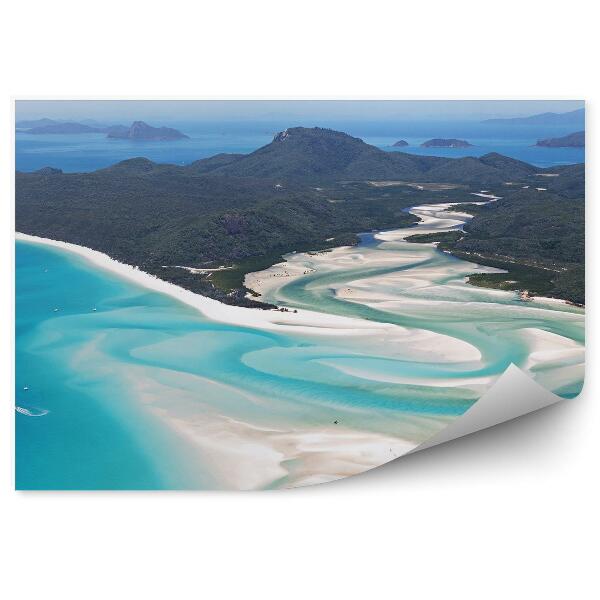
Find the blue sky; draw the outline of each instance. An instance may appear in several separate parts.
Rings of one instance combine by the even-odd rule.
[[[113,122],[129,122],[135,120],[159,120],[163,123],[199,120],[216,120],[303,118],[357,119],[366,120],[440,119],[475,120],[497,117],[526,116],[544,112],[565,112],[584,107],[583,101],[569,100],[404,100],[383,101],[363,100],[332,101],[316,100],[233,100],[227,101],[185,100],[181,101],[165,100],[16,100],[16,120],[46,117],[60,119],[83,119],[87,118]]]

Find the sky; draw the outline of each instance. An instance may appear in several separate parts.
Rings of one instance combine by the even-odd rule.
[[[576,100],[339,100],[100,100],[16,100],[16,120],[35,119],[45,117],[64,120],[93,119],[105,122],[130,122],[136,120],[159,120],[163,123],[199,120],[265,120],[285,118],[312,118],[357,119],[373,121],[428,119],[482,120],[487,118],[525,116],[546,112],[565,112],[582,108],[585,102]]]

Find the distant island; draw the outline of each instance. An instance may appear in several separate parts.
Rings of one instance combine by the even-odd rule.
[[[558,113],[548,112],[525,117],[507,118],[500,118],[484,120],[483,123],[490,124],[534,125],[581,125],[583,128],[585,117],[585,109],[582,108],[564,113]]]
[[[400,140],[391,145],[393,146],[391,147],[405,147],[409,145],[407,141],[403,140]]]
[[[107,137],[110,138],[139,140],[156,141],[167,141],[183,139],[189,139],[189,137],[176,129],[165,127],[153,127],[142,121],[135,121],[129,128],[123,127],[114,127],[109,129]]]
[[[435,138],[425,142],[421,144],[421,147],[436,147],[459,148],[463,148],[473,146],[468,141],[451,138],[449,139]]]
[[[47,118],[40,118],[42,119],[26,120],[16,121],[16,129],[29,129],[37,127],[43,127],[53,125],[60,123],[59,121],[54,120]]]
[[[189,139],[187,135],[175,129],[166,127],[153,127],[142,121],[134,121],[130,127],[119,125],[104,125],[88,119],[83,122],[60,121],[44,118],[39,120],[20,121],[16,123],[17,129],[23,130],[27,133],[37,135],[62,134],[77,134],[106,133],[108,138],[154,141],[169,141],[183,139]]]
[[[556,148],[565,147],[585,147],[585,131],[577,131],[579,132],[572,133],[562,137],[538,140],[535,145],[541,147],[552,147]]]
[[[47,124],[30,128],[26,132],[30,134],[40,135],[49,134],[74,134],[97,133],[102,133],[106,131],[106,129],[94,127],[80,123],[74,122],[54,122],[56,123]]]

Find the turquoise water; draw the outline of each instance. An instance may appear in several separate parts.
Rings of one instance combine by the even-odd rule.
[[[332,314],[388,323],[437,333],[466,343],[480,352],[481,359],[472,365],[465,363],[423,365],[412,362],[390,364],[390,370],[399,375],[428,378],[432,380],[473,378],[501,375],[512,363],[526,371],[543,386],[564,397],[575,397],[583,385],[583,354],[576,349],[584,347],[584,312],[582,308],[539,300],[523,302],[516,293],[500,292],[468,285],[465,279],[472,273],[493,270],[460,260],[437,249],[433,244],[415,244],[404,241],[403,235],[419,232],[428,233],[458,229],[469,218],[446,212],[434,204],[410,209],[424,221],[414,228],[366,238],[366,242],[355,248],[338,249],[324,254],[289,254],[283,270],[290,272],[295,267],[306,274],[300,277],[279,277],[276,286],[261,293],[264,301],[292,308],[316,309]],[[563,340],[570,340],[566,353],[562,351]],[[544,342],[536,341],[537,331],[542,333]],[[569,374],[565,377],[557,376],[560,369]],[[540,359],[539,350],[548,354]]]
[[[334,339],[279,334],[212,322],[196,311],[164,295],[148,291],[88,264],[84,259],[61,250],[24,242],[17,242],[17,342],[16,405],[25,412],[16,412],[16,486],[20,489],[180,489],[221,487],[221,483],[196,447],[172,429],[155,413],[164,408],[182,419],[214,411],[257,426],[289,428],[292,423],[308,428],[330,425],[335,419],[349,428],[394,436],[425,438],[453,417],[462,413],[477,397],[470,391],[421,388],[356,377],[328,365],[326,360],[378,360]]]
[[[167,298],[134,289],[125,282],[89,268],[81,260],[54,249],[18,242],[16,257],[17,312],[16,327],[16,404],[39,417],[16,413],[16,486],[20,489],[151,489],[166,486],[185,487],[193,480],[182,470],[160,464],[163,452],[171,453],[175,440],[130,402],[128,389],[122,373],[108,361],[96,362],[92,353],[83,373],[77,366],[77,357],[93,350],[88,345],[99,339],[97,333],[122,325],[124,334],[133,339],[137,334],[152,339],[154,334],[162,336],[159,323],[144,322],[144,311],[153,315],[169,306]],[[125,326],[123,320],[129,313],[131,317]],[[135,319],[132,309],[140,316]]]
[[[387,448],[390,455],[369,459],[371,467],[401,454],[393,440],[415,446],[464,412],[512,362],[524,369],[542,385],[565,397],[576,396],[583,383],[584,310],[556,303],[520,302],[516,295],[475,288],[464,283],[464,276],[480,268],[437,251],[432,245],[405,243],[396,231],[383,240],[367,235],[363,245],[320,255],[292,254],[287,260],[315,270],[310,274],[282,282],[265,297],[280,304],[398,326],[398,339],[384,332],[366,336],[317,335],[295,328],[272,331],[216,322],[167,295],[149,291],[100,268],[67,251],[25,242],[17,242],[16,484],[18,489],[206,489],[236,487],[284,487],[302,482],[302,469],[319,474],[308,453],[285,437],[300,432],[339,440],[358,433]],[[267,445],[269,453],[280,453],[281,470],[247,482],[244,476],[258,467]],[[444,229],[449,223],[437,205],[420,208],[424,231]],[[532,330],[549,335],[532,365],[536,348]],[[458,344],[440,355],[437,351],[444,338]],[[360,457],[363,450],[353,442],[343,442]],[[233,459],[222,448],[239,452]],[[421,334],[439,336],[423,341]],[[320,449],[321,457],[332,451]],[[243,463],[242,474],[234,468]]]

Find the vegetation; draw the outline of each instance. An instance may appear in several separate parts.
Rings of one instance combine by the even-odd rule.
[[[507,270],[507,274],[478,274],[470,277],[469,283],[499,288],[527,290],[534,295],[546,295],[566,299],[578,304],[585,303],[584,261],[585,257],[584,199],[572,200],[545,192],[530,189],[520,191],[501,201],[473,207],[476,216],[464,228],[466,235],[447,247],[455,256],[481,264]]]
[[[456,230],[452,231],[424,234],[417,234],[406,237],[405,240],[412,243],[429,243],[436,242],[440,243],[440,247],[447,247],[448,244],[453,244],[460,240],[464,235],[463,231]]]
[[[446,139],[439,138],[435,138],[427,141],[421,144],[422,147],[439,147],[458,148],[471,147],[472,145],[467,141],[454,138]]]
[[[248,155],[222,154],[184,166],[157,164],[144,158],[131,159],[91,173],[66,173],[51,168],[16,175],[16,230],[91,247],[183,287],[231,303],[255,306],[243,286],[244,274],[267,267],[286,253],[321,249],[355,243],[359,232],[410,226],[419,220],[405,209],[421,202],[462,202],[484,187],[504,199],[484,206],[468,205],[456,207],[475,215],[463,233],[453,232],[436,237],[412,236],[410,241],[438,241],[441,247],[484,264],[510,264],[513,274],[520,264],[540,271],[537,284],[531,284],[524,274],[511,275],[513,281],[526,282],[530,290],[541,294],[543,278],[548,284],[544,292],[583,303],[583,208],[584,172],[582,164],[545,170],[494,153],[478,158],[451,159],[415,156],[398,152],[385,152],[345,134],[323,129],[292,128],[277,135],[272,143]],[[507,285],[507,279],[476,276],[473,284]],[[203,269],[232,268],[198,274],[181,267]],[[541,178],[548,192],[537,192]]]

